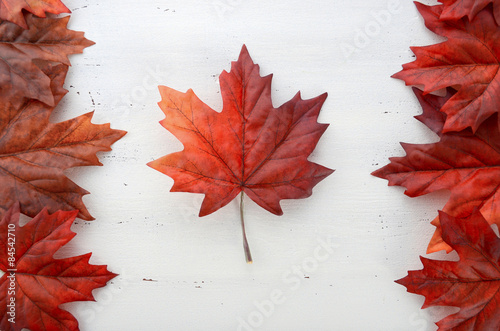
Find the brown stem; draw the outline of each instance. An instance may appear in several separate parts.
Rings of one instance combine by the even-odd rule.
[[[242,229],[243,241],[243,245],[245,253],[245,255],[247,263],[251,264],[253,262],[248,243],[246,235],[245,227],[244,222],[244,205],[243,200],[244,196],[244,192],[242,190],[240,197],[240,216]]]

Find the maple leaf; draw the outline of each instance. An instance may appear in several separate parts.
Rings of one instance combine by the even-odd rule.
[[[456,20],[460,19],[466,15],[470,21],[483,9],[490,4],[493,6],[493,10],[496,21],[500,23],[500,6],[496,0],[439,0],[443,3],[444,7],[440,17],[443,20]]]
[[[433,306],[453,306],[461,308],[458,312],[443,319],[437,323],[440,331],[449,330],[471,331],[476,330],[500,330],[500,240],[479,212],[472,213],[466,220],[452,217],[443,212],[439,212],[443,231],[443,238],[459,255],[460,261],[443,261],[433,260],[421,257],[424,269],[416,271],[409,271],[406,277],[395,282],[406,287],[409,292],[425,296],[425,301],[422,308]]]
[[[110,151],[110,145],[122,137],[126,132],[110,129],[109,124],[96,125],[91,123],[92,113],[85,114],[70,120],[58,123],[48,122],[54,108],[34,99],[12,99],[0,96],[0,183],[0,214],[11,206],[14,201],[20,201],[22,213],[33,217],[46,206],[51,213],[60,210],[79,210],[78,217],[88,220],[92,219],[82,201],[82,196],[88,193],[64,176],[63,171],[71,167],[95,165],[101,165],[96,155],[98,151]],[[48,66],[44,69],[51,77],[51,89],[57,104],[67,91],[61,87],[68,69],[66,65]]]
[[[406,187],[405,195],[414,197],[445,189],[452,191],[443,211],[455,217],[466,218],[477,207],[490,224],[500,225],[500,130],[496,115],[483,122],[474,135],[469,129],[458,132],[441,133],[439,142],[428,144],[402,144],[407,156],[390,158],[391,163],[372,173],[375,176],[389,180],[389,186],[397,185]],[[424,95],[421,91],[414,89],[424,110],[424,114],[418,117],[423,123],[432,128],[435,132],[439,132],[444,120],[443,116],[439,112],[440,107],[454,97],[450,94],[444,98],[431,95]],[[428,252],[433,252],[441,249],[452,250],[449,246],[442,241],[438,218],[432,222],[438,227],[429,245]]]
[[[38,18],[29,14],[25,17],[30,28],[26,30],[15,24],[7,21],[0,21],[0,94],[8,98],[28,97],[39,100],[49,105],[55,105],[50,86],[50,79],[43,71],[46,61],[69,65],[68,55],[82,52],[85,48],[95,43],[86,39],[83,32],[78,32],[66,29],[69,17],[59,18]]]
[[[162,99],[159,105],[167,117],[160,123],[184,144],[184,151],[171,154],[151,162],[147,165],[175,179],[171,192],[183,192],[204,193],[205,197],[200,210],[200,217],[212,213],[233,200],[240,192],[244,192],[258,205],[276,215],[282,215],[279,200],[304,198],[311,195],[313,186],[333,172],[332,170],[307,160],[328,125],[316,123],[319,112],[327,94],[308,100],[302,100],[298,92],[295,97],[278,108],[274,108],[271,101],[271,75],[264,77],[259,76],[259,66],[254,64],[245,46],[243,46],[238,61],[232,63],[230,72],[223,71],[220,77],[220,83],[223,102],[222,112],[218,113],[198,99],[191,89],[184,93],[160,85]]]
[[[277,108],[273,107],[271,100],[271,75],[261,78],[258,65],[254,64],[244,44],[237,62],[232,62],[230,73],[223,71],[219,78],[224,109],[218,113],[202,102],[191,89],[183,93],[164,86],[159,87],[162,99],[158,104],[167,117],[160,123],[183,143],[184,149],[151,162],[149,166],[173,178],[174,182],[170,192],[188,192],[205,194],[199,216],[204,216],[214,212],[227,204],[240,194],[240,215],[243,233],[243,242],[247,263],[252,262],[245,231],[243,212],[243,198],[245,193],[261,207],[276,215],[283,213],[279,203],[280,199],[298,199],[310,196],[315,185],[334,171],[306,160],[329,124],[318,124],[317,118],[327,93],[308,100],[302,100],[299,92],[289,101]]]
[[[105,265],[89,265],[91,253],[62,259],[56,259],[52,256],[76,235],[70,228],[74,221],[78,211],[59,211],[50,215],[45,208],[34,218],[21,227],[19,223],[20,210],[18,204],[14,204],[5,214],[0,223],[0,270],[6,273],[0,278],[0,329],[4,331],[28,329],[32,331],[59,330],[78,330],[78,322],[70,313],[59,308],[60,304],[76,301],[95,301],[91,290],[105,286],[107,282],[118,275],[108,271]]]
[[[500,47],[498,43],[500,36],[500,29],[493,16],[491,8],[488,7],[476,14],[473,20],[469,22],[467,18],[456,21],[444,21],[440,19],[443,9],[443,5],[427,6],[416,2],[417,7],[424,19],[427,27],[432,31],[449,39],[439,44],[422,47],[411,47],[418,59],[410,63],[403,65],[403,70],[392,76],[404,80],[407,85],[422,85],[426,94],[449,86],[455,88],[458,92],[444,104],[441,110],[447,115],[443,131],[459,131],[469,127],[476,131],[480,124],[492,115],[499,112],[500,106]]]
[[[27,25],[24,18],[23,9],[30,12],[39,17],[46,17],[45,13],[59,14],[64,13],[70,13],[70,10],[59,0],[0,0],[0,20],[5,20],[10,21],[26,29]]]

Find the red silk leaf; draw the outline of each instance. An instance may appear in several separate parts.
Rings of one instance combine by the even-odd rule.
[[[78,212],[74,211],[59,211],[50,215],[45,208],[34,218],[21,227],[19,223],[20,210],[18,204],[14,204],[5,214],[0,223],[0,270],[6,273],[0,278],[0,329],[4,331],[19,331],[26,327],[32,331],[65,330],[78,330],[78,322],[70,313],[59,308],[60,304],[76,301],[95,301],[91,291],[95,289],[105,286],[107,282],[118,275],[108,271],[105,265],[92,265],[88,263],[92,253],[79,256],[60,259],[56,259],[52,256],[76,235],[70,228]]]
[[[493,330],[500,330],[500,240],[480,213],[476,212],[464,219],[452,217],[443,212],[440,212],[441,223],[444,241],[454,249],[459,254],[459,261],[445,261],[433,260],[421,257],[424,269],[416,271],[409,271],[406,277],[395,282],[406,287],[409,292],[425,296],[425,301],[422,308],[433,306],[452,306],[461,308],[458,312],[448,316],[436,323],[439,327],[439,331],[452,330],[458,331]]]
[[[446,120],[443,131],[460,131],[468,127],[476,131],[482,122],[500,110],[500,44],[500,28],[493,16],[492,9],[488,7],[476,14],[474,18],[470,21],[466,18],[455,21],[447,21],[439,19],[444,7],[440,5],[436,6],[427,6],[416,2],[417,7],[424,19],[427,27],[438,35],[448,38],[444,42],[434,45],[411,48],[417,57],[415,61],[403,65],[403,70],[392,76],[404,80],[407,85],[416,85],[423,86],[425,94],[448,87],[452,87],[458,91],[443,106],[441,111],[447,114]]]
[[[500,132],[497,117],[493,116],[484,122],[474,134],[469,130],[441,134],[439,142],[428,144],[402,144],[407,156],[390,158],[391,163],[374,172],[373,175],[388,180],[390,186],[396,185],[405,187],[407,196],[414,197],[440,190],[451,190],[451,196],[442,211],[455,217],[465,218],[471,214],[476,207],[489,223],[500,225]],[[424,114],[418,117],[421,121],[432,129],[438,131],[443,122],[443,116],[439,112],[440,106],[444,103],[449,102],[450,94],[445,98],[423,94],[419,90],[414,90],[424,110]],[[452,250],[447,244],[442,242],[438,218],[432,223],[438,227],[429,247],[428,253],[443,249]]]
[[[110,129],[109,124],[91,124],[92,113],[85,114],[70,120],[58,123],[52,123],[48,120],[54,108],[36,100],[23,98],[13,99],[0,96],[0,184],[0,215],[16,201],[20,201],[22,213],[33,217],[45,207],[52,213],[58,210],[79,210],[78,217],[88,220],[93,219],[82,202],[82,196],[88,193],[70,180],[64,174],[65,169],[78,166],[101,165],[96,155],[98,151],[109,151],[112,144],[123,136],[126,132]],[[52,81],[51,90],[57,104],[67,91],[62,87],[68,68],[65,64],[53,67],[48,65],[44,70],[50,75]]]
[[[200,210],[200,216],[210,214],[229,203],[242,191],[263,208],[277,215],[282,215],[282,210],[279,203],[280,199],[296,199],[310,196],[315,185],[334,171],[307,160],[328,124],[318,124],[317,119],[326,94],[307,100],[302,100],[299,93],[289,101],[277,108],[273,107],[271,100],[271,75],[264,77],[259,76],[259,66],[254,64],[244,45],[237,61],[232,63],[231,72],[223,71],[219,78],[224,107],[220,113],[213,110],[196,97],[192,90],[183,93],[164,86],[159,87],[162,99],[159,105],[167,117],[160,123],[183,143],[185,150],[171,154],[147,164],[174,179],[173,192],[183,192],[204,193],[205,197]]]
[[[84,38],[84,33],[68,30],[67,25],[69,17],[59,18],[37,18],[30,14],[26,16],[28,27],[27,31],[13,23],[6,21],[0,22],[0,95],[7,98],[16,98],[25,97],[39,100],[51,106],[55,105],[54,98],[51,92],[50,79],[43,69],[47,62],[55,62],[69,65],[68,55],[72,54],[81,53],[83,49],[94,44],[93,42]]]
[[[10,21],[26,29],[28,27],[23,14],[23,9],[39,17],[46,17],[46,13],[58,14],[65,13],[70,13],[70,10],[59,0],[0,0],[0,20],[5,20]]]
[[[497,22],[500,23],[500,6],[496,0],[439,0],[444,4],[444,8],[441,14],[440,18],[443,20],[457,20],[462,18],[466,16],[469,20],[473,20],[476,15],[482,10],[486,7],[491,4],[493,8],[494,15]]]

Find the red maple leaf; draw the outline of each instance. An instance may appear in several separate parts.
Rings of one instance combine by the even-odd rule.
[[[84,38],[84,33],[68,30],[67,25],[69,17],[61,18],[37,18],[30,14],[26,16],[29,29],[25,30],[13,23],[6,21],[0,22],[0,94],[7,98],[14,98],[25,97],[37,99],[49,105],[55,105],[53,97],[51,93],[49,77],[44,73],[43,68],[47,62],[53,63],[55,62],[69,65],[68,55],[82,52],[85,48],[95,43]]]
[[[395,282],[406,287],[409,292],[425,296],[425,301],[422,308],[433,306],[453,306],[461,308],[458,312],[443,319],[437,323],[440,331],[449,330],[465,331],[482,330],[487,331],[500,329],[500,240],[479,212],[472,213],[466,220],[452,217],[441,211],[440,216],[444,241],[457,251],[460,261],[444,261],[432,260],[422,257],[421,259],[424,269],[416,271],[409,271],[406,277]]]
[[[60,259],[56,259],[52,256],[76,235],[70,228],[74,221],[78,211],[59,211],[50,215],[45,208],[37,216],[21,227],[19,223],[19,205],[15,204],[5,214],[0,223],[0,270],[6,273],[0,278],[0,329],[4,331],[28,329],[32,331],[59,330],[78,330],[78,322],[70,313],[59,308],[60,304],[76,301],[95,301],[91,291],[95,289],[105,286],[107,282],[118,275],[108,271],[105,265],[89,265],[90,253],[79,256]]]
[[[298,92],[295,97],[278,108],[274,108],[271,101],[271,75],[264,77],[259,76],[259,66],[254,64],[245,46],[243,46],[238,61],[232,63],[230,72],[223,71],[220,77],[220,83],[223,102],[222,112],[218,113],[199,100],[191,89],[184,93],[163,86],[159,87],[162,99],[159,105],[167,117],[160,123],[184,144],[184,151],[171,154],[149,163],[151,167],[173,178],[174,182],[171,192],[183,192],[204,193],[205,197],[200,210],[200,217],[212,213],[233,200],[240,192],[244,192],[255,202],[263,208],[277,215],[282,215],[282,210],[279,203],[280,199],[296,199],[310,196],[315,185],[334,171],[307,160],[328,125],[317,123],[317,118],[327,93],[309,100],[302,100]]]
[[[184,149],[151,162],[147,165],[175,179],[171,192],[205,193],[199,216],[204,216],[214,212],[227,204],[240,194],[240,213],[243,232],[243,242],[247,262],[251,263],[252,259],[246,238],[243,215],[243,197],[245,192],[258,205],[276,215],[283,215],[279,200],[304,198],[310,196],[315,185],[334,171],[307,160],[328,125],[318,123],[317,118],[327,93],[308,100],[302,100],[299,93],[280,107],[274,108],[271,101],[271,75],[261,78],[258,65],[254,64],[245,46],[243,46],[238,61],[232,63],[230,72],[223,71],[219,78],[224,107],[219,114],[202,102],[191,89],[184,93],[160,85],[162,99],[159,105],[167,117],[160,123],[183,143]]]
[[[27,25],[24,17],[23,10],[28,11],[37,16],[42,17],[46,17],[45,13],[59,14],[64,13],[70,13],[70,10],[59,0],[0,0],[0,20],[5,20],[13,22],[22,27],[27,29]]]
[[[500,225],[500,131],[496,114],[484,122],[474,134],[469,130],[464,130],[460,132],[450,132],[441,134],[439,142],[430,144],[402,144],[407,156],[390,158],[391,163],[372,173],[378,177],[388,179],[390,185],[397,185],[406,187],[405,194],[411,197],[418,196],[445,189],[451,191],[451,196],[444,208],[445,212],[455,217],[465,218],[471,214],[476,207],[490,224]],[[419,91],[414,89],[425,113],[417,118],[439,134],[444,121],[444,116],[439,111],[442,105],[448,103],[452,93],[444,98],[431,95],[424,95]],[[441,240],[441,231],[438,218],[432,223],[438,227],[434,236],[429,245],[428,252],[451,248]]]
[[[101,165],[96,155],[98,151],[109,151],[112,144],[124,135],[125,131],[111,130],[109,124],[96,125],[91,123],[92,113],[85,114],[73,119],[58,123],[52,123],[48,120],[54,108],[36,100],[23,98],[8,98],[0,95],[0,183],[0,215],[16,201],[20,201],[22,213],[34,217],[46,206],[51,213],[60,210],[79,210],[78,217],[88,220],[92,219],[82,201],[82,196],[88,193],[70,180],[64,175],[64,170],[73,167],[95,165]],[[51,90],[57,104],[67,91],[62,86],[68,69],[66,65],[48,66],[43,69],[50,75],[52,81]]]
[[[493,6],[493,10],[496,21],[500,23],[500,6],[496,0],[439,0],[444,4],[444,8],[441,14],[440,18],[443,20],[457,20],[467,16],[469,20],[473,20],[476,15],[487,6],[490,4]]]
[[[500,53],[500,27],[495,21],[490,6],[476,14],[470,22],[467,18],[455,21],[446,21],[439,19],[444,9],[443,5],[427,6],[416,2],[417,7],[424,19],[427,27],[432,31],[448,39],[441,43],[429,46],[411,48],[417,58],[414,62],[403,65],[403,70],[392,76],[404,80],[407,85],[422,85],[426,94],[449,86],[455,88],[458,92],[444,104],[441,110],[447,115],[443,131],[460,131],[471,126],[474,132],[488,118],[500,110]]]

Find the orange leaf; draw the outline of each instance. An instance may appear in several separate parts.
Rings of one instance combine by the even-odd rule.
[[[184,144],[184,151],[171,154],[149,163],[151,167],[174,178],[173,192],[183,192],[204,193],[205,197],[200,212],[200,217],[212,213],[230,202],[242,191],[263,208],[277,215],[282,215],[282,210],[279,203],[280,199],[296,199],[310,196],[315,185],[334,171],[307,160],[328,125],[317,123],[317,118],[327,93],[309,100],[302,100],[299,93],[295,97],[278,108],[274,108],[271,101],[271,76],[263,77],[259,76],[259,66],[253,63],[245,46],[243,46],[239,59],[233,63],[229,73],[225,71],[220,75],[221,92],[223,100],[223,110],[219,113],[213,110],[196,97],[192,90],[182,93],[163,86],[159,87],[162,99],[159,105],[167,117],[160,123]]]
[[[35,15],[41,17],[46,17],[45,13],[61,14],[62,13],[70,13],[70,10],[59,0],[0,0],[0,20],[5,20],[10,21],[24,28],[28,28],[23,14],[23,9],[30,12]]]
[[[20,201],[22,213],[32,217],[46,207],[50,213],[59,210],[79,210],[78,216],[87,220],[92,219],[82,202],[82,196],[88,193],[66,177],[63,170],[78,166],[101,165],[95,153],[102,151],[109,151],[112,144],[124,135],[125,131],[111,130],[109,124],[96,125],[91,123],[92,112],[61,123],[50,123],[49,119],[53,108],[37,100],[23,98],[19,99],[12,99],[0,96],[0,183],[0,214],[12,205],[13,201]],[[68,68],[65,64],[45,69],[52,76],[52,89],[56,105],[67,91],[62,86]]]
[[[69,65],[68,55],[82,52],[85,48],[95,43],[84,38],[83,32],[70,31],[66,28],[69,18],[37,18],[30,14],[26,17],[29,29],[25,30],[13,23],[6,21],[0,22],[0,94],[7,98],[15,98],[26,97],[39,100],[54,107],[55,103],[50,88],[50,78],[44,73],[43,68],[47,62],[57,62]]]

